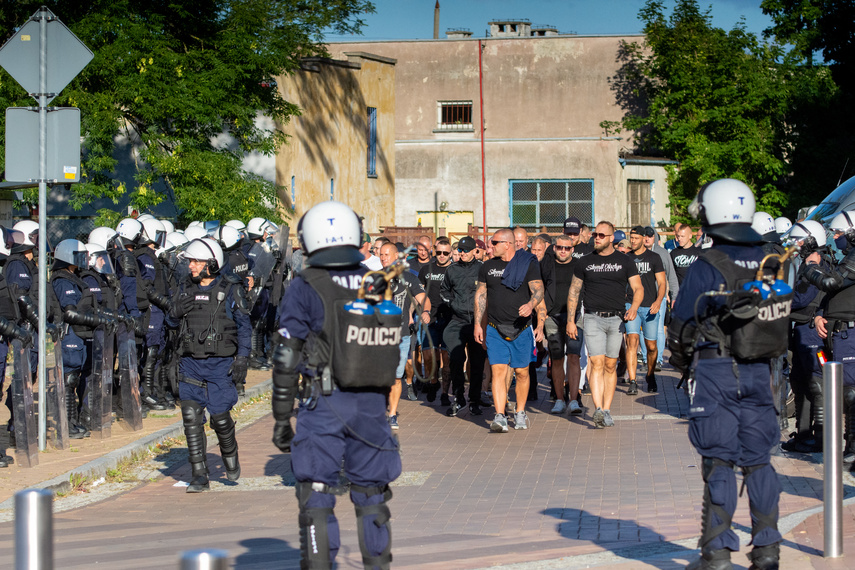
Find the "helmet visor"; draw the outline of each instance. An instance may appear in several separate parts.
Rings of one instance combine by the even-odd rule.
[[[111,275],[115,273],[113,265],[108,252],[104,251],[97,251],[89,254],[88,261],[88,267],[101,274],[106,275]]]
[[[70,264],[79,268],[87,268],[89,263],[89,255],[88,251],[84,250],[74,251],[71,254],[71,259]]]

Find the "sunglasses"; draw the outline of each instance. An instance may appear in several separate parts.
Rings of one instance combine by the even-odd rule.
[[[612,236],[614,234],[609,234],[594,232],[592,232],[592,236],[599,239],[604,239]]]
[[[573,249],[573,246],[567,246],[555,245],[553,246],[555,250],[564,251]]]
[[[437,250],[436,253],[437,256],[444,255],[442,256],[446,256],[451,255],[451,251],[443,251]]]
[[[495,246],[501,243],[510,243],[509,241],[491,240],[491,244],[494,246]]]

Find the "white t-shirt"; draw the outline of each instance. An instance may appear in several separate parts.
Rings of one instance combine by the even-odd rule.
[[[369,258],[361,262],[361,264],[370,270],[375,271],[379,271],[383,269],[382,263],[378,256],[371,255]]]

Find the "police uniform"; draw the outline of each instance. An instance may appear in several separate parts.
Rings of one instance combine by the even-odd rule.
[[[6,360],[11,339],[18,338],[26,345],[32,340],[28,332],[15,324],[18,319],[18,310],[17,305],[12,297],[5,279],[0,273],[0,336],[0,373],[0,387],[5,379]],[[11,432],[12,419],[14,412],[12,389],[11,383],[7,390],[6,405],[10,412],[9,428]],[[4,451],[0,448],[0,467],[6,467],[14,462],[13,457],[5,455]]]
[[[772,360],[785,352],[792,294],[772,295],[761,301],[759,296],[709,296],[718,290],[742,291],[744,283],[751,282],[765,254],[759,246],[747,244],[760,242],[760,236],[749,225],[754,212],[754,200],[752,191],[740,181],[725,179],[705,186],[690,208],[693,216],[700,217],[706,233],[714,236],[715,244],[689,268],[675,303],[669,333],[672,365],[680,369],[695,368],[690,388],[689,439],[702,458],[702,474],[705,485],[702,517],[701,556],[690,568],[731,568],[730,551],[739,551],[739,539],[730,526],[737,502],[735,467],[741,468],[752,520],[752,568],[777,568],[781,535],[777,528],[780,487],[775,471],[770,463],[770,453],[781,438],[770,383]],[[737,302],[750,304],[748,312],[738,312],[744,307]]]
[[[286,289],[280,306],[279,323],[282,341],[275,350],[273,380],[274,443],[283,451],[291,450],[291,468],[297,481],[296,490],[300,511],[299,518],[302,568],[330,568],[340,547],[338,523],[334,514],[335,496],[345,493],[340,482],[341,468],[350,484],[350,497],[356,509],[360,547],[365,568],[388,568],[391,562],[390,512],[386,504],[392,496],[388,484],[399,476],[402,468],[398,447],[386,418],[387,398],[394,374],[401,334],[400,313],[384,319],[381,326],[362,326],[341,319],[364,319],[358,323],[378,323],[374,316],[349,317],[342,305],[353,299],[367,269],[361,267],[358,246],[362,233],[358,218],[345,205],[329,201],[313,207],[300,222],[302,227],[308,217],[334,218],[349,229],[347,247],[334,247],[314,253],[312,242],[301,233],[301,240],[309,253],[309,266]],[[307,396],[301,403],[294,437],[289,423],[301,371]],[[326,252],[345,254],[328,265],[323,264]],[[321,221],[315,220],[308,227],[323,232]],[[333,239],[338,239],[338,230],[331,229]]]
[[[142,398],[143,403],[156,410],[168,409],[171,404],[165,403],[164,388],[158,381],[158,374],[166,343],[164,311],[168,311],[170,293],[162,266],[156,256],[155,250],[148,246],[136,248],[133,254],[137,260],[139,271],[136,281],[136,290],[137,306],[144,316],[145,332],[145,348],[142,369],[141,381],[144,388]]]
[[[182,284],[170,314],[171,324],[176,325],[180,322],[179,337],[181,356],[179,394],[193,478],[187,492],[199,492],[209,487],[204,426],[206,409],[211,415],[211,426],[217,434],[221,453],[229,481],[237,481],[240,475],[235,427],[230,411],[238,399],[235,383],[237,376],[237,366],[242,363],[243,382],[246,371],[245,364],[250,351],[249,338],[251,330],[247,313],[246,300],[241,285],[227,276],[217,275],[207,287],[188,279]]]

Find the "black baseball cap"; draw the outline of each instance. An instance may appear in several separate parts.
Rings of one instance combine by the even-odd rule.
[[[581,223],[579,219],[571,216],[564,221],[564,235],[579,235],[580,233]]]
[[[644,227],[640,225],[635,225],[637,226],[632,227],[630,231],[630,235],[634,234],[643,236],[644,234],[645,236],[645,229]]]
[[[461,238],[458,243],[458,249],[464,252],[469,252],[475,249],[477,246],[476,240],[472,237],[467,235]]]
[[[650,226],[645,226],[643,235],[647,237],[654,237],[656,234],[655,230]]]

